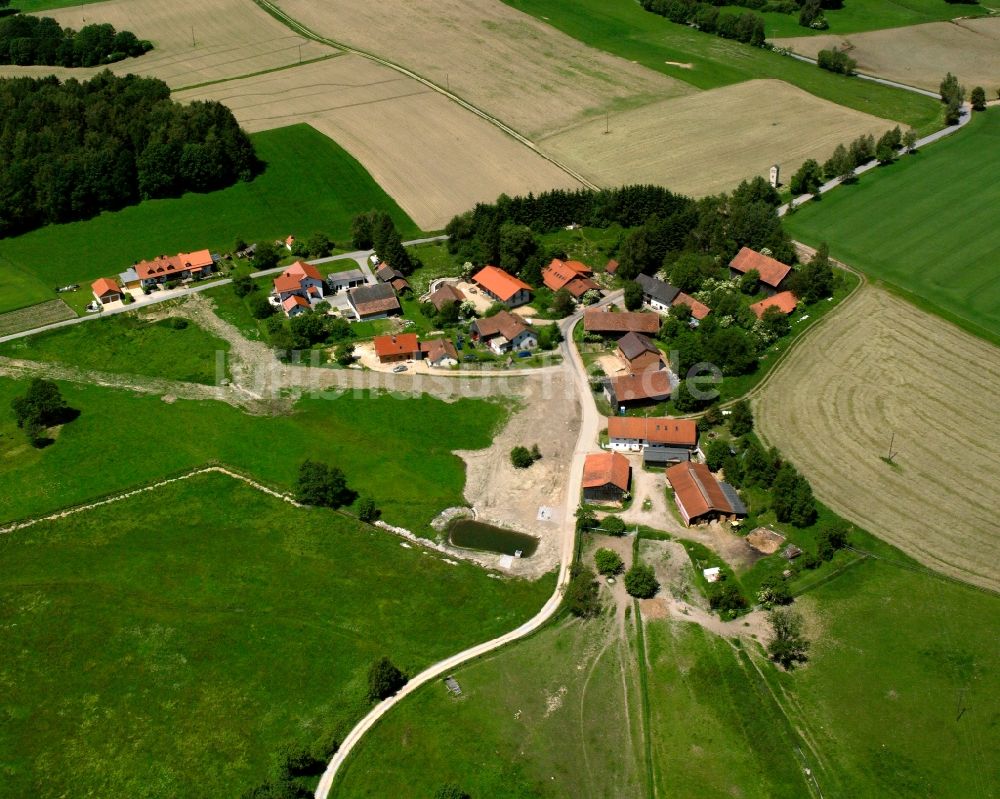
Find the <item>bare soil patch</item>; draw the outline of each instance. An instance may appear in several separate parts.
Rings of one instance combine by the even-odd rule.
[[[214,0],[210,3],[187,0],[165,3],[154,0],[112,0],[110,1],[43,12],[39,15],[54,17],[62,26],[78,29],[90,23],[110,23],[120,30],[125,29],[153,42],[155,49],[144,56],[111,65],[110,69],[118,74],[137,73],[160,78],[175,88],[267,70],[339,52],[327,46],[296,35],[249,0]],[[60,69],[49,67],[1,67],[3,74],[58,74],[62,77],[87,77],[99,69]]]
[[[494,201],[499,194],[523,194],[561,187],[574,188],[580,185],[556,166],[480,118],[418,82],[361,57],[349,55],[296,68],[177,93],[178,100],[215,99],[230,107],[243,127],[252,132],[306,122],[333,139],[355,157],[423,230],[442,229],[450,218],[482,201]]]
[[[1000,588],[1000,541],[993,524],[1000,501],[1000,447],[1000,415],[996,411],[996,398],[1000,392],[1000,351],[880,289],[864,287],[824,324],[822,336],[811,336],[780,365],[753,404],[760,431],[807,475],[818,497],[844,516],[937,570],[996,590]],[[895,467],[883,462],[894,432]]]
[[[781,80],[755,80],[633,109],[588,123],[540,141],[540,147],[600,185],[652,183],[668,186],[675,191],[701,196],[730,189],[742,179],[766,174],[772,164],[778,163],[783,176],[789,176],[808,158],[826,159],[837,144],[863,134],[879,134],[897,123],[846,108],[818,98]]]
[[[815,57],[821,49],[835,47],[848,50],[861,71],[933,91],[937,90],[944,75],[950,71],[969,89],[981,84],[991,95],[1000,83],[1000,17],[940,22],[847,35],[827,35],[776,40],[775,44],[793,49],[798,54]]]
[[[295,19],[330,39],[385,57],[450,90],[530,137],[565,128],[597,115],[695,91],[694,87],[602,51],[592,48],[497,0],[384,0],[378,4],[359,0],[338,0],[332,3],[315,0],[281,0],[280,7]]]
[[[467,464],[465,496],[481,520],[539,537],[539,547],[532,557],[515,561],[518,575],[541,575],[559,562],[561,525],[566,490],[575,491],[579,486],[567,486],[569,466],[573,457],[580,420],[580,404],[566,392],[564,373],[524,381],[521,409],[514,413],[505,427],[495,435],[492,446],[484,450],[456,452]],[[510,460],[510,450],[517,445],[533,446],[537,442],[543,457],[527,469],[515,469]],[[553,510],[551,520],[539,521],[537,517],[540,505]]]

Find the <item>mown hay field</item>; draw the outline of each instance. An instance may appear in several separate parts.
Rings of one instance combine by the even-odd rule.
[[[807,36],[775,40],[776,45],[793,49],[797,53],[813,57],[822,49],[836,47],[846,50],[857,61],[859,70],[903,83],[935,91],[944,75],[950,71],[969,89],[981,84],[992,97],[1000,84],[1000,17],[940,22],[847,35]]]
[[[61,299],[54,299],[16,310],[0,314],[0,337],[65,320],[74,318],[77,314]],[[2,283],[0,283],[0,302],[13,302],[17,300],[17,295],[6,293]],[[13,270],[0,270],[0,281],[11,275],[18,277],[23,273]]]
[[[214,0],[210,3],[188,0],[165,3],[154,0],[112,0],[104,2],[44,12],[65,27],[79,28],[92,23],[110,23],[120,30],[130,30],[139,37],[153,42],[155,49],[138,59],[128,59],[110,67],[117,74],[137,73],[162,79],[174,88],[235,77],[288,65],[339,52],[329,47],[296,35],[249,0]],[[0,75],[45,75],[54,73],[64,77],[87,77],[99,70],[0,66]]]
[[[688,194],[704,195],[731,189],[740,180],[757,175],[765,176],[773,163],[780,165],[785,182],[806,158],[826,159],[837,144],[866,133],[878,134],[896,123],[827,102],[784,82],[772,80],[755,80],[630,110],[542,140],[540,146],[597,183],[608,185],[632,183],[657,183]]]
[[[487,122],[415,80],[360,56],[348,55],[296,68],[177,93],[176,100],[217,99],[231,108],[242,126],[250,131],[260,131],[306,121],[350,152],[423,230],[441,229],[453,216],[481,201],[493,201],[501,193],[522,194],[560,187],[575,188],[580,185],[564,171]]]
[[[584,44],[551,27],[496,0],[388,0],[377,4],[360,0],[339,0],[333,3],[316,0],[281,0],[279,4],[290,16],[326,37],[390,59],[450,90],[530,137],[565,128],[599,114],[696,91],[691,85]]]
[[[755,404],[759,429],[768,442],[778,447],[810,480],[817,496],[839,513],[932,568],[995,590],[1000,589],[1000,540],[993,522],[1000,502],[1000,449],[1000,417],[995,410],[995,399],[1000,390],[1000,350],[880,289],[864,287],[775,370]],[[892,442],[893,464],[885,463]]]

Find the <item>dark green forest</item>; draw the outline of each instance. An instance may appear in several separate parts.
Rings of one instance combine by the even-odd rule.
[[[187,191],[206,192],[252,178],[258,167],[252,144],[228,108],[217,102],[178,103],[171,100],[169,87],[160,80],[135,76],[117,77],[106,71],[85,82],[69,79],[61,83],[56,77],[0,79],[0,236],[14,235],[47,224],[81,219],[148,199],[177,196]]]
[[[61,66],[66,67],[89,67],[106,64],[141,55],[152,49],[151,42],[139,39],[130,31],[117,31],[110,23],[86,25],[78,31],[68,28],[61,28],[55,18],[18,15],[0,18],[0,64]]]

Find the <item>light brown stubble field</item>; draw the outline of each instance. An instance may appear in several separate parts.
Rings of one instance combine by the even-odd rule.
[[[135,73],[160,78],[173,88],[239,76],[296,63],[301,59],[308,60],[340,51],[296,35],[249,0],[171,0],[112,0],[105,2],[43,12],[39,15],[54,17],[63,27],[79,28],[90,23],[110,23],[120,30],[130,30],[139,37],[153,42],[155,49],[142,57],[123,61],[110,67],[117,74]],[[7,67],[0,67],[0,74],[35,75],[57,74],[62,77],[86,78],[98,69],[67,69],[47,67]]]
[[[378,4],[362,0],[279,0],[280,9],[318,34],[391,60],[450,90],[526,135],[535,136],[563,129],[603,113],[694,92],[694,87],[586,45],[497,0],[384,0]]]
[[[359,56],[348,55],[287,70],[176,93],[175,99],[186,101],[204,99],[218,100],[231,108],[242,126],[251,133],[305,121],[337,142],[355,157],[423,230],[441,229],[453,215],[469,209],[478,201],[493,201],[501,193],[522,194],[560,187],[576,188],[580,185],[559,168],[482,119],[415,80]]]
[[[932,23],[856,34],[790,38],[775,40],[775,45],[789,47],[799,54],[815,57],[820,50],[835,47],[846,50],[857,62],[860,71],[930,90],[936,91],[942,78],[950,71],[969,89],[981,84],[992,98],[1000,84],[1000,18],[983,18]]]
[[[1000,350],[878,288],[864,287],[781,364],[754,403],[760,432],[808,477],[817,496],[841,514],[936,570],[994,589],[1000,589],[1000,535],[995,527],[1000,498],[1000,415],[996,411],[996,398],[1000,392]],[[894,432],[895,467],[884,462]]]
[[[766,176],[771,165],[778,162],[785,183],[806,158],[827,159],[836,145],[866,133],[879,134],[896,123],[830,103],[779,80],[755,80],[662,102],[611,116],[607,124],[603,118],[540,141],[538,146],[598,184],[658,183],[676,191],[699,196],[732,189],[740,180],[758,175]]]

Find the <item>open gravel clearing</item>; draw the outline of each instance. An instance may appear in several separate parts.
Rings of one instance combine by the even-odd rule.
[[[177,93],[176,100],[217,99],[231,108],[242,126],[253,133],[305,121],[331,138],[355,157],[423,230],[442,229],[451,217],[483,201],[494,201],[500,193],[516,195],[556,188],[579,188],[579,184],[554,165],[482,119],[416,81],[359,56],[348,55],[296,68]]]
[[[210,3],[186,0],[164,3],[157,0],[111,0],[111,1],[42,12],[38,15],[52,16],[63,26],[77,29],[91,23],[110,23],[120,30],[128,30],[154,43],[155,49],[142,57],[123,61],[109,68],[117,74],[136,73],[160,78],[174,88],[249,74],[336,53],[334,49],[296,35],[249,0],[214,0]],[[99,69],[67,69],[48,67],[18,67],[2,66],[0,74],[37,75],[57,74],[61,76],[88,77]]]
[[[948,71],[952,72],[968,90],[977,85],[982,85],[991,97],[1000,85],[1000,18],[993,17],[933,23],[854,34],[791,38],[775,40],[776,45],[793,49],[797,53],[815,58],[819,50],[834,47],[847,50],[857,62],[860,71],[937,92],[941,80]]]
[[[740,180],[758,175],[766,177],[770,165],[778,163],[785,181],[808,158],[826,159],[837,144],[867,133],[877,134],[897,124],[822,100],[780,80],[754,80],[611,115],[608,125],[603,117],[539,142],[539,146],[598,184],[657,183],[675,191],[699,196],[731,190]],[[753,120],[752,124],[741,125],[738,120]]]
[[[360,0],[279,0],[280,9],[319,34],[391,60],[452,91],[528,136],[562,129],[600,114],[696,91],[691,86],[599,50],[593,49],[524,13],[495,0],[385,0],[377,4]]]
[[[1000,391],[1000,351],[880,289],[865,286],[824,324],[823,335],[810,337],[779,366],[753,404],[760,432],[807,475],[818,497],[840,513],[934,569],[1000,591],[1000,540],[992,526],[1000,499],[1000,486],[994,477],[1000,473],[1000,416],[996,412],[996,398]],[[895,466],[884,463],[894,433]]]

